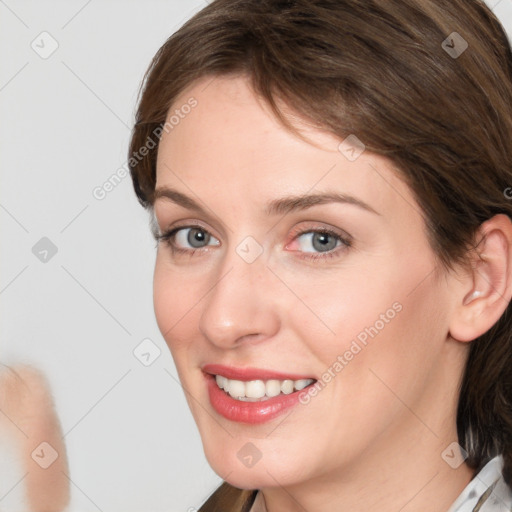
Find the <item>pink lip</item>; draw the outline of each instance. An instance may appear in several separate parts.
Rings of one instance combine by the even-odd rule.
[[[277,372],[252,368],[239,369],[225,366],[224,365],[206,365],[202,368],[207,382],[208,392],[211,405],[217,413],[229,420],[249,424],[259,424],[272,420],[299,403],[299,396],[304,390],[296,391],[287,395],[282,394],[262,401],[254,402],[246,402],[233,399],[230,395],[218,387],[215,381],[215,375],[222,375],[228,378],[245,381],[258,379],[265,380],[275,379],[280,380],[299,380],[307,377],[287,374],[287,375]]]
[[[212,375],[221,375],[230,379],[243,381],[260,380],[268,380],[272,379],[281,380],[290,380],[313,379],[314,377],[295,374],[285,374],[271,370],[259,369],[250,367],[246,368],[239,368],[218,364],[207,364],[202,367],[203,372]]]

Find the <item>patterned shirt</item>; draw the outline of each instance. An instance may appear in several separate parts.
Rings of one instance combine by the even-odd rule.
[[[502,473],[503,459],[501,455],[490,460],[474,477],[468,484],[451,506],[447,512],[512,512],[512,490],[508,487],[503,478]],[[249,512],[267,512],[262,492],[258,492],[254,502]]]

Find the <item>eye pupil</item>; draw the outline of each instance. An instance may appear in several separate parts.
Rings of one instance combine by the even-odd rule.
[[[328,251],[334,249],[336,246],[336,239],[331,234],[327,233],[315,233],[312,240],[312,244],[315,250],[324,251]]]
[[[197,228],[190,228],[187,238],[187,242],[193,247],[197,248],[202,247],[205,242],[207,244],[209,240],[209,236],[206,232],[201,229]]]

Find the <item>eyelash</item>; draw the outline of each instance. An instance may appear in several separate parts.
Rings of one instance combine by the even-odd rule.
[[[340,234],[328,228],[320,227],[322,228],[311,228],[297,231],[293,233],[293,240],[305,234],[312,233],[328,234],[338,239],[343,245],[322,253],[307,253],[303,252],[301,258],[314,261],[319,260],[325,260],[341,256],[340,252],[352,247],[352,242],[350,238],[341,236]],[[204,248],[188,249],[184,249],[176,246],[173,239],[177,232],[184,229],[200,229],[206,233],[210,234],[202,225],[185,225],[179,226],[161,234],[155,234],[155,238],[158,243],[162,241],[170,248],[173,254],[180,254],[187,255],[191,257]]]

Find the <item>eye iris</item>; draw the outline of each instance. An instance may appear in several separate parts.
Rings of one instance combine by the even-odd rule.
[[[194,248],[202,247],[204,242],[208,243],[210,235],[206,233],[202,230],[198,228],[190,228],[187,238],[187,242]]]
[[[328,251],[334,249],[336,246],[336,240],[331,234],[327,233],[313,233],[312,244],[315,250],[322,251]]]

